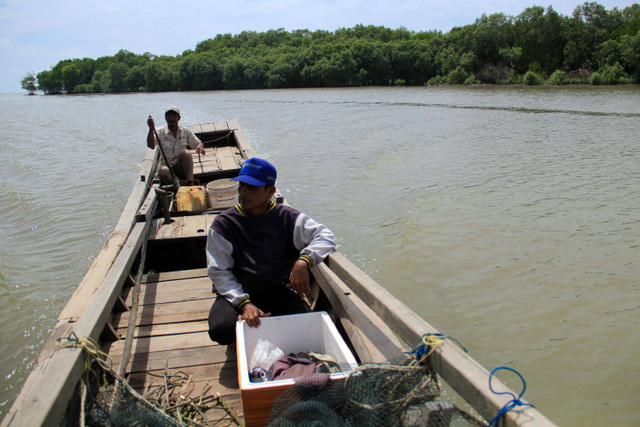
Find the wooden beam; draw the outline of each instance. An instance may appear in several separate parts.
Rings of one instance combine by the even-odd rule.
[[[140,222],[147,222],[153,213],[158,200],[157,192],[153,191],[149,191],[146,198],[142,203],[136,215],[136,220]],[[158,187],[157,185],[154,186]]]
[[[331,303],[343,326],[362,363],[383,363],[402,354],[406,346],[400,342],[386,324],[356,295],[324,264],[320,264],[312,269],[315,278],[318,283]]]
[[[228,123],[229,129],[234,130],[234,135],[243,158],[246,159],[254,157],[257,157],[257,153],[249,142],[249,141],[245,133],[240,127],[238,121],[234,119]]]

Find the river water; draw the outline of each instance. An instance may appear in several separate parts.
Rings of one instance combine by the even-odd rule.
[[[488,370],[504,364],[518,370],[528,382],[524,397],[560,426],[636,425],[640,412],[640,87],[618,87],[422,87],[243,91],[69,96],[0,95],[0,106],[6,118],[0,123],[0,305],[0,419],[7,412],[67,300],[84,275],[118,219],[138,172],[145,150],[146,118],[150,113],[161,123],[165,105],[176,104],[182,109],[182,124],[238,119],[258,153],[277,165],[280,187],[292,204],[330,227],[338,237],[341,252],[443,333],[456,337]],[[522,387],[517,379],[506,374],[499,376],[517,391]]]

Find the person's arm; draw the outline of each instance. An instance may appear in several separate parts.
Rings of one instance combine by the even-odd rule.
[[[191,130],[185,127],[184,129],[187,135],[187,143],[191,148],[195,149],[197,153],[204,155],[205,151],[203,143],[199,139]]]
[[[291,272],[290,281],[292,288],[302,297],[310,293],[309,268],[322,262],[329,254],[335,250],[336,246],[335,235],[325,226],[317,222],[303,213],[300,213],[296,221],[294,228],[293,239],[295,247],[300,251],[300,257],[295,263]]]
[[[154,149],[156,144],[155,137],[154,133],[155,125],[154,121],[151,115],[149,115],[147,122],[149,129],[147,137],[147,144],[148,148],[153,149]]]
[[[229,301],[241,313],[238,317],[238,321],[245,320],[249,327],[257,327],[261,325],[260,317],[268,317],[271,313],[265,313],[251,302],[248,295],[237,280],[232,271],[233,263],[232,253],[233,249],[232,244],[210,228],[207,240],[206,252],[207,264],[207,272],[209,277],[213,283],[213,291],[217,292]]]
[[[241,313],[238,317],[238,321],[245,320],[249,327],[257,327],[261,325],[260,318],[263,317],[269,317],[272,313],[265,313],[252,303],[248,302],[239,309]]]
[[[331,253],[334,252],[337,245],[335,237],[333,233],[330,229],[314,220],[303,213],[300,213],[295,223],[293,235],[293,242],[297,250],[300,250],[301,258],[305,260],[311,267],[320,263]]]
[[[213,290],[221,295],[225,298],[233,305],[239,308],[248,301],[249,295],[245,292],[232,271],[234,261],[232,256],[233,250],[232,244],[210,227],[208,234],[206,248],[207,271],[208,277],[213,281]]]

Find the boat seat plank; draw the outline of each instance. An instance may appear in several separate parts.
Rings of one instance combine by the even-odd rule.
[[[207,268],[201,268],[199,269],[181,270],[177,271],[161,272],[151,272],[143,276],[143,283],[157,282],[171,280],[187,279],[191,278],[202,277],[207,277]]]
[[[181,334],[177,335],[141,338],[134,340],[133,349],[134,354],[168,350],[185,349],[211,345],[211,340],[206,332],[198,332],[200,333]],[[121,354],[124,347],[124,340],[120,340],[111,343],[109,350],[109,354]]]
[[[139,305],[162,304],[167,303],[211,298],[213,295],[212,291],[211,280],[207,277],[203,277],[194,279],[148,283],[141,286],[139,294]],[[125,291],[125,302],[127,306],[131,306],[133,292],[133,288],[131,287]]]
[[[227,347],[210,342],[210,345],[200,348],[195,348],[175,350],[167,350],[141,354],[138,360],[130,360],[128,364],[127,370],[131,372],[138,372],[144,369],[158,369],[166,367],[172,369],[184,366],[181,362],[181,358],[189,358],[193,360],[193,365],[199,365],[209,363],[235,363],[237,354],[225,352]],[[112,357],[114,364],[119,364],[122,359],[122,354],[113,354]]]
[[[155,306],[143,306],[138,308],[137,316],[140,320],[136,323],[139,325],[178,322],[193,321],[207,319],[209,310],[214,301],[213,294],[209,300],[204,300],[186,301],[163,304],[159,304]],[[116,325],[120,326],[122,321],[128,321],[130,312],[126,312],[118,313],[113,316],[112,325]],[[177,320],[171,320],[172,315]]]
[[[151,240],[157,240],[202,237],[206,237],[210,226],[216,214],[206,214],[204,215],[195,215],[178,217],[174,217],[173,222],[169,224],[165,224],[163,218],[154,220],[154,224],[157,228],[157,232],[148,238]]]
[[[235,353],[226,353],[226,346],[222,346],[211,342],[210,346],[199,348],[160,351],[156,352],[141,354],[134,360],[130,359],[127,367],[126,372],[142,372],[146,370],[171,369],[178,369],[187,366],[193,366],[218,363],[231,363],[235,364],[236,358]],[[122,358],[122,354],[113,354],[112,359],[114,365],[120,365]]]
[[[167,317],[185,315],[182,317],[178,317],[182,320],[174,320],[183,322],[197,320],[202,318],[206,319],[214,299],[213,293],[210,300],[183,301],[164,304],[158,304],[154,306],[146,306],[138,307],[137,318],[148,318],[148,320],[159,319],[154,323],[164,323],[159,320]],[[112,324],[116,325],[122,320],[129,317],[129,311],[125,311],[113,314]],[[143,325],[148,323],[137,322],[137,324]],[[203,318],[203,313],[206,313]]]
[[[237,147],[224,146],[226,147],[216,147],[216,155],[221,168],[225,170],[238,168],[241,167],[243,160]]]
[[[208,319],[209,310],[213,302],[213,298],[208,301],[191,301],[186,303],[166,304],[161,305],[161,309],[153,311],[143,311],[138,314],[137,318],[136,325],[162,324],[194,321]],[[119,326],[128,322],[129,312],[114,314],[112,324]],[[193,310],[190,312],[184,312],[185,309]]]
[[[205,123],[207,124],[203,124],[202,123],[200,132],[203,133],[207,133],[214,132],[216,131],[216,127],[215,124],[211,123]]]
[[[200,354],[195,354],[187,355],[183,351],[170,358],[149,360],[142,355],[138,355],[136,359],[129,363],[126,370],[127,374],[131,374],[169,370],[179,370],[187,372],[190,375],[194,375],[198,369],[204,379],[218,379],[222,376],[231,377],[237,377],[236,361],[228,361],[224,359],[224,354],[222,361],[218,361],[221,355],[215,355],[211,352],[207,354],[206,349],[200,349]],[[194,376],[194,379],[203,379]],[[234,365],[230,367],[224,365]],[[203,371],[204,367],[207,370]]]
[[[237,147],[229,146],[224,146],[220,147],[206,147],[204,155],[198,153],[194,150],[188,150],[193,160],[195,176],[230,170],[239,169],[243,161],[242,155]]]
[[[184,322],[155,325],[145,325],[137,327],[134,332],[134,338],[139,338],[186,333],[204,332],[208,331],[208,323],[205,319],[200,321],[190,322]],[[126,336],[127,324],[122,327],[116,328],[116,333],[121,337]]]
[[[217,377],[213,376],[213,367],[208,365],[195,367],[186,370],[179,370],[192,376],[192,380],[196,385],[196,392],[200,393],[207,385],[210,386],[209,393],[229,394],[237,391],[239,386],[237,380],[237,374],[234,369],[226,369],[227,372]],[[160,385],[164,386],[164,369],[152,372],[156,375],[149,375],[143,372],[131,374],[128,378],[129,383],[135,390],[148,388]]]
[[[184,221],[183,225],[182,232],[183,237],[206,236],[208,231],[209,226],[212,225],[208,221],[206,215],[194,215],[196,216],[182,217],[189,219]]]
[[[196,176],[208,173],[217,172],[221,170],[218,160],[216,156],[207,154],[198,158],[197,154],[192,156],[194,163],[194,175]],[[208,150],[212,151],[213,149],[211,148]]]

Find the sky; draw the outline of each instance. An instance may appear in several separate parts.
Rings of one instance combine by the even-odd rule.
[[[560,14],[569,16],[583,0],[299,0],[108,0],[0,0],[0,93],[21,93],[20,81],[26,73],[48,70],[62,59],[110,57],[122,48],[138,54],[149,52],[156,55],[177,55],[196,46],[198,42],[226,33],[237,34],[243,31],[263,31],[282,28],[288,31],[299,29],[335,31],[340,28],[350,28],[358,24],[381,26],[394,29],[404,27],[415,32],[437,30],[447,33],[453,27],[471,24],[483,14],[502,13],[515,16],[531,6],[551,7]],[[621,0],[599,0],[599,4],[609,10],[615,7],[621,9],[639,1]]]

